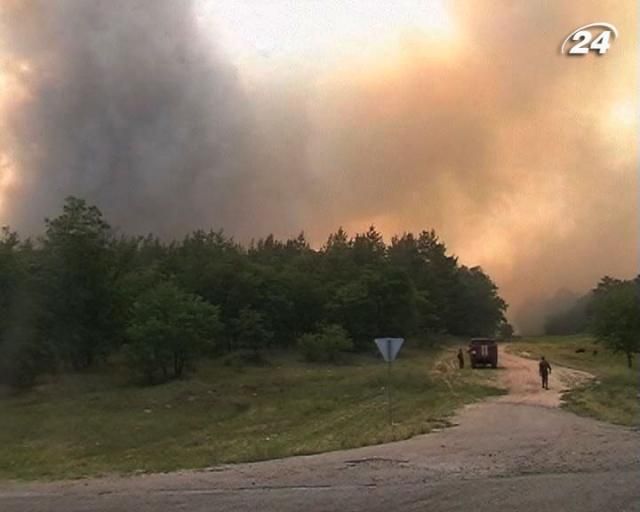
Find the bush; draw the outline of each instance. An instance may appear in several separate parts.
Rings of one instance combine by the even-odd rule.
[[[345,330],[339,325],[332,324],[322,327],[318,333],[307,333],[301,336],[298,341],[298,346],[307,361],[316,362],[338,362],[344,352],[353,350],[354,346],[353,342]]]
[[[124,353],[131,368],[143,376],[149,384],[154,383],[159,373],[163,381],[169,378],[180,378],[196,357],[210,352],[215,347],[215,340],[220,329],[219,314],[218,308],[205,302],[199,297],[184,291],[172,283],[168,282],[159,284],[141,295],[133,305],[130,321],[127,330],[128,343],[124,346]]]

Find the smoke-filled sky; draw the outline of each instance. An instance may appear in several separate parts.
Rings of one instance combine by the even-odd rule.
[[[633,0],[205,0],[0,0],[0,221],[26,233],[38,233],[44,217],[56,214],[65,195],[77,194],[100,206],[114,226],[131,233],[153,232],[177,237],[194,228],[220,227],[242,241],[272,233],[284,237],[304,230],[316,246],[340,225],[354,233],[375,224],[385,235],[434,228],[464,265],[480,265],[494,278],[511,307],[509,315],[524,332],[538,327],[541,303],[561,289],[583,292],[605,274],[627,277],[638,271],[638,191],[637,10]],[[566,57],[559,53],[561,43],[575,28],[594,21],[612,22],[620,33],[605,56]]]

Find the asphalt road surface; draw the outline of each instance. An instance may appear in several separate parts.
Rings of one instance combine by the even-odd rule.
[[[574,512],[623,512],[640,511],[640,432],[576,416],[558,408],[561,390],[589,376],[572,370],[553,368],[549,391],[540,390],[535,363],[502,352],[503,378],[510,391],[510,395],[465,408],[455,419],[458,426],[403,442],[332,453],[257,463],[218,467],[205,471],[44,484],[0,484],[0,512],[175,511],[211,512],[244,511],[286,512],[291,511],[414,511],[437,512],[455,511]]]

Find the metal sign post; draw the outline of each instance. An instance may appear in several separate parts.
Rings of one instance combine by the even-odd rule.
[[[391,393],[391,371],[392,363],[396,358],[404,341],[404,338],[375,338],[375,342],[385,361],[387,362],[388,373],[387,394],[388,410],[389,424],[393,426]]]
[[[388,380],[387,385],[387,396],[388,410],[389,426],[393,426],[392,406],[391,393],[391,372],[392,362],[388,360],[387,366],[388,370],[387,375]]]

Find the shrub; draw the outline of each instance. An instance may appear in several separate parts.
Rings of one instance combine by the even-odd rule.
[[[220,327],[218,308],[205,302],[198,296],[185,292],[170,282],[159,284],[141,295],[133,305],[130,322],[127,328],[128,341],[124,352],[131,368],[136,372],[143,375],[148,383],[153,383],[159,373],[163,380],[181,377],[186,367],[198,356],[209,352],[215,344],[215,339]]]
[[[321,328],[319,332],[313,333],[307,333],[301,336],[298,341],[298,346],[304,357],[307,361],[316,362],[337,362],[345,352],[353,350],[354,346],[353,342],[350,338],[345,330],[340,325],[331,324]]]

